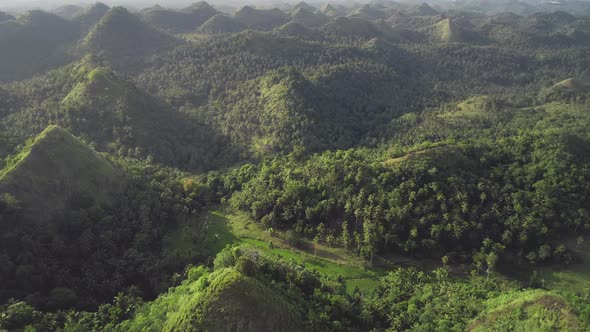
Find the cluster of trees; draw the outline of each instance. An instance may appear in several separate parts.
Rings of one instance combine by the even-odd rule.
[[[152,302],[144,302],[131,290],[117,295],[111,303],[103,304],[94,312],[59,311],[54,313],[39,311],[25,302],[15,301],[0,307],[0,328],[9,329],[31,327],[41,330],[97,330],[120,331],[169,330],[173,326],[188,328],[203,326],[217,326],[217,319],[223,319],[225,327],[249,321],[250,326],[284,326],[282,322],[266,322],[267,314],[249,312],[243,317],[233,317],[235,310],[254,310],[258,308],[257,295],[250,292],[263,290],[254,288],[237,294],[231,279],[237,276],[255,281],[251,285],[265,285],[265,292],[272,291],[277,298],[263,300],[269,303],[284,301],[282,306],[273,310],[290,310],[300,319],[292,329],[312,331],[349,331],[384,330],[407,331],[464,330],[486,320],[488,314],[497,321],[495,327],[503,331],[514,329],[519,323],[530,324],[530,328],[578,328],[590,324],[590,303],[581,296],[535,291],[521,291],[517,285],[491,275],[486,277],[475,274],[469,278],[461,280],[452,277],[451,269],[445,265],[429,273],[413,268],[398,268],[381,278],[376,289],[372,293],[347,292],[341,280],[325,276],[309,270],[304,265],[284,260],[250,248],[240,247],[228,247],[217,255],[212,266],[188,266],[177,285]],[[248,303],[251,307],[230,308],[224,313],[206,311],[205,306],[220,300],[221,305],[231,302],[234,296],[236,303]],[[530,306],[541,305],[539,309],[530,308],[514,317],[510,302],[526,301]],[[192,303],[201,303],[200,316],[191,318],[183,316]],[[507,305],[507,309],[493,312],[490,304],[495,302]],[[531,310],[539,310],[538,314],[547,315],[546,319],[541,319]],[[186,320],[191,321],[200,325],[186,325]],[[223,296],[215,297],[220,292],[225,292]],[[538,298],[530,294],[541,294]],[[557,309],[550,304],[560,305]],[[237,297],[247,297],[238,301]]]
[[[216,130],[193,115],[179,112],[168,105],[142,92],[128,78],[116,73],[91,56],[82,61],[26,82],[16,83],[10,86],[6,97],[8,114],[0,120],[0,124],[7,141],[18,143],[6,146],[7,151],[40,132],[50,124],[55,124],[67,129],[90,144],[99,151],[106,151],[114,155],[141,158],[150,158],[160,163],[197,171],[219,168],[235,161],[239,155],[237,148],[233,148],[231,142]]]
[[[457,110],[441,115],[439,110],[414,121],[421,122],[403,133],[403,124],[398,125],[400,141],[410,145],[387,145],[380,148],[327,152],[306,158],[301,148],[284,157],[269,158],[258,165],[247,165],[221,176],[222,185],[213,190],[224,196],[232,207],[246,211],[266,228],[292,229],[304,236],[317,237],[328,244],[346,247],[370,260],[376,253],[391,250],[423,255],[445,255],[461,260],[471,260],[483,251],[509,259],[524,259],[534,264],[556,258],[566,262],[572,259],[559,239],[562,233],[589,231],[590,225],[585,202],[589,194],[586,184],[590,179],[587,118],[587,105],[570,106],[563,105],[553,110],[515,110],[497,111],[487,118],[461,119],[461,111]],[[461,130],[482,122],[490,121],[487,127]],[[423,142],[425,134],[437,135],[438,141]]]

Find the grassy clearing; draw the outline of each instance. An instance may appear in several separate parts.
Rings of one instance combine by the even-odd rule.
[[[590,293],[590,243],[585,242],[578,245],[576,237],[572,236],[565,241],[566,247],[573,252],[576,257],[577,261],[567,265],[556,263],[548,265],[536,266],[505,266],[501,268],[502,275],[508,279],[517,280],[524,284],[529,282],[532,275],[536,271],[544,288],[551,290],[578,294],[584,297]]]
[[[566,242],[566,246],[581,260],[568,266],[553,266],[543,267],[540,271],[545,283],[545,287],[552,289],[572,292],[580,294],[584,294],[589,291],[590,283],[590,243],[586,241],[578,245],[576,238],[572,237]]]
[[[565,299],[558,295],[544,290],[528,290],[526,291],[518,291],[505,293],[496,298],[489,300],[485,303],[486,309],[465,329],[469,331],[582,331],[582,327],[581,323]]]
[[[376,287],[379,276],[386,274],[388,269],[393,268],[393,263],[382,259],[376,266],[368,267],[362,259],[348,255],[344,249],[327,247],[320,244],[314,247],[312,243],[304,241],[300,247],[296,248],[288,245],[281,232],[269,233],[259,228],[257,224],[242,212],[232,213],[225,213],[221,208],[206,212],[204,216],[207,222],[211,252],[216,253],[222,250],[226,245],[233,244],[256,247],[288,260],[292,260],[305,265],[309,268],[328,275],[342,277],[345,281],[348,290],[352,291],[357,287],[362,291],[369,291]],[[270,247],[271,240],[273,245]]]

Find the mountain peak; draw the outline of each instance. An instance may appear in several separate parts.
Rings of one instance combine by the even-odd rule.
[[[299,8],[291,14],[293,21],[307,27],[318,27],[323,25],[329,21],[329,18],[320,12],[316,13],[310,11],[304,8]]]
[[[245,27],[241,24],[237,22],[232,18],[222,14],[217,14],[209,19],[199,27],[199,31],[204,33],[211,34],[217,34],[234,33],[239,32],[245,30]]]
[[[94,52],[101,52],[110,57],[129,56],[141,56],[155,53],[164,49],[171,47],[178,42],[175,38],[151,27],[142,21],[136,16],[123,7],[113,7],[95,26],[88,35],[83,43],[85,47]]]
[[[25,146],[19,154],[12,158],[7,167],[0,172],[0,192],[9,193],[18,201],[25,212],[25,218],[33,222],[41,222],[48,221],[58,213],[66,208],[72,198],[82,196],[90,197],[97,204],[108,203],[116,189],[121,187],[122,174],[110,162],[61,127],[51,125]]]
[[[54,14],[66,19],[71,19],[78,15],[83,9],[82,7],[75,5],[63,5],[51,11]]]
[[[235,13],[234,19],[238,22],[249,28],[264,30],[270,30],[280,26],[288,22],[289,18],[285,13],[278,9],[260,10],[249,6],[245,6]]]
[[[336,8],[332,5],[328,3],[322,7],[321,7],[319,11],[324,14],[328,16],[334,17],[342,15],[341,14],[341,12]]]
[[[439,13],[426,3],[422,3],[422,4],[416,6],[410,9],[409,14],[413,15],[414,16],[434,16],[439,14]]]
[[[311,12],[314,12],[316,9],[305,2],[306,1],[302,1],[298,3],[292,8],[292,11],[296,11],[299,9],[304,9]]]
[[[232,268],[217,271],[212,275],[210,285],[204,292],[188,301],[181,308],[178,315],[167,320],[164,330],[169,331],[191,331],[210,330],[214,331],[233,330],[239,330],[243,326],[247,326],[249,331],[297,331],[302,330],[299,314],[287,296],[277,288],[268,285],[254,277],[248,276]],[[195,311],[202,314],[195,316]],[[223,310],[230,307],[232,310]]]
[[[215,10],[215,8],[205,1],[202,1],[195,3],[185,8],[183,11],[189,11],[208,10],[212,9]]]
[[[96,2],[96,3],[88,7],[80,13],[73,18],[76,21],[80,22],[85,28],[89,28],[95,24],[100,21],[100,20],[111,8],[105,4],[100,2]]]
[[[142,19],[154,27],[173,33],[188,33],[193,32],[209,19],[219,13],[217,10],[205,2],[200,2],[192,5],[179,11],[177,10],[153,7],[141,12]]]

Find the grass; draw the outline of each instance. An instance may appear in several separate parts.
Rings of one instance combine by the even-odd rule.
[[[383,259],[379,260],[379,264],[369,268],[365,261],[357,257],[350,256],[345,249],[328,247],[320,244],[314,247],[312,243],[304,240],[302,245],[296,248],[287,244],[281,232],[271,234],[259,228],[257,224],[244,213],[240,212],[234,213],[226,213],[220,209],[214,209],[205,213],[204,217],[208,225],[209,246],[214,254],[231,244],[237,244],[245,246],[255,247],[288,260],[293,260],[321,273],[335,277],[342,277],[345,281],[348,290],[352,291],[357,287],[362,291],[369,291],[375,288],[379,277],[387,273],[394,263]],[[269,244],[272,240],[273,246],[272,250]]]
[[[384,160],[383,163],[384,166],[391,166],[409,159],[416,156],[439,150],[447,146],[447,144],[443,142],[439,143],[431,144],[426,148],[422,148],[418,146],[415,150],[411,150],[398,157],[395,157]]]
[[[551,289],[572,292],[580,294],[584,294],[589,291],[590,281],[590,243],[586,242],[578,245],[575,238],[571,236],[566,243],[566,247],[574,253],[580,261],[565,267],[557,265],[544,267],[540,269],[540,272],[545,281],[545,287]]]
[[[585,242],[579,245],[577,243],[576,237],[571,236],[564,240],[566,246],[576,257],[577,261],[568,265],[556,263],[531,267],[532,266],[506,266],[501,268],[501,274],[509,279],[516,280],[524,284],[528,284],[533,273],[536,271],[543,287],[550,290],[561,292],[577,294],[585,297],[590,291],[590,243]]]
[[[115,195],[123,185],[124,180],[120,171],[95,151],[63,129],[56,126],[50,126],[26,145],[21,152],[9,160],[6,167],[0,173],[0,192],[9,193],[18,200],[23,211],[25,219],[35,221],[48,220],[55,214],[67,207],[71,199],[75,197],[79,202],[91,203],[97,206],[110,203]]]
[[[178,312],[170,315],[162,331],[239,331],[240,327],[247,326],[248,330],[257,331],[269,330],[274,331],[296,331],[301,330],[301,315],[282,293],[254,278],[245,275],[232,268],[228,268],[213,272],[208,278],[210,284],[197,295],[191,298],[183,304]]]
[[[456,118],[475,119],[481,118],[486,116],[486,112],[489,111],[492,105],[492,100],[487,96],[476,96],[457,104],[457,111],[453,112],[448,112],[441,115],[442,118],[449,120]]]
[[[488,300],[485,304],[486,309],[467,327],[466,331],[582,331],[580,322],[565,299],[558,295],[544,290],[528,290],[526,291],[518,291],[505,293],[496,298]]]

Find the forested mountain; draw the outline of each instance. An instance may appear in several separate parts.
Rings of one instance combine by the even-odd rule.
[[[164,229],[190,215],[191,204],[182,201],[181,194],[165,191],[159,181],[146,182],[144,171],[123,169],[96,152],[61,128],[51,125],[9,160],[0,177],[1,199],[2,259],[3,265],[0,295],[3,302],[10,298],[21,298],[38,307],[52,310],[65,307],[90,308],[115,295],[117,288],[135,285],[149,292],[159,287],[160,280],[153,269],[168,269],[176,263],[164,257],[160,249]],[[160,178],[167,182],[170,174]],[[116,276],[110,280],[107,275]]]
[[[97,3],[88,7],[64,6],[49,12],[34,10],[14,16],[0,13],[0,278],[0,331],[422,331],[586,331],[590,325],[588,282],[590,215],[590,21],[581,2],[546,4],[516,1],[432,3],[371,2],[359,4],[275,4],[265,7],[217,8],[203,1],[184,8],[153,7],[134,10]]]
[[[240,32],[246,30],[246,27],[240,23],[236,22],[233,18],[222,14],[218,14],[205,21],[199,28],[199,32],[207,34],[224,34],[235,33]]]
[[[201,2],[179,11],[166,9],[158,6],[144,10],[141,14],[145,21],[154,26],[173,33],[192,32],[209,19],[220,13],[214,8],[205,2]]]
[[[318,27],[323,25],[329,21],[328,17],[321,13],[314,13],[314,12],[304,8],[299,8],[291,14],[293,22],[298,23],[304,26],[309,27]]]
[[[288,15],[276,8],[268,10],[256,9],[247,5],[234,14],[234,19],[238,22],[251,29],[266,30],[270,30],[288,22]]]
[[[54,14],[66,19],[71,19],[81,13],[84,9],[83,7],[76,5],[63,5],[51,11]]]
[[[75,197],[83,199],[90,196],[97,205],[106,204],[112,199],[112,195],[109,191],[117,191],[117,186],[122,186],[121,177],[112,165],[78,141],[70,134],[58,127],[50,126],[24,148],[20,153],[9,160],[3,171],[0,183],[0,189],[4,194],[6,199],[17,202],[25,222],[42,223],[53,218],[66,210],[65,204]]]
[[[55,15],[40,11],[34,10],[21,15],[16,20],[5,20],[0,23],[0,45],[2,45],[2,51],[0,55],[0,81],[6,81],[22,79],[66,63],[70,60],[68,49],[77,38],[78,33],[74,24]]]
[[[79,23],[85,32],[101,20],[105,14],[109,11],[109,7],[103,3],[98,2],[80,11],[76,16],[72,18],[72,20]]]
[[[133,58],[146,56],[163,51],[180,43],[175,38],[157,30],[140,21],[139,18],[132,14],[122,7],[116,7],[109,10],[92,29],[81,44],[81,48],[111,61],[119,66],[123,66],[127,65],[132,66],[131,62]]]

